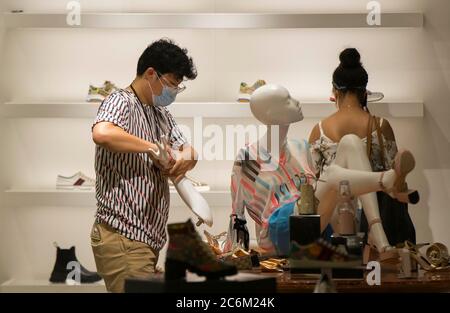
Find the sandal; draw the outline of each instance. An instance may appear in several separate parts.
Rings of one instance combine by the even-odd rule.
[[[431,245],[427,248],[425,257],[418,249],[429,244],[425,244],[415,245],[409,241],[405,241],[404,245],[409,251],[412,259],[416,261],[424,270],[429,271],[437,271],[450,269],[449,262],[449,257],[447,247],[441,243],[435,243]]]
[[[367,264],[370,261],[375,260],[381,263],[392,264],[399,264],[399,255],[398,250],[394,248],[389,245],[385,246],[380,249],[373,244],[371,234],[371,229],[374,224],[381,223],[380,219],[376,218],[369,223],[368,230],[368,239],[367,244],[364,248],[363,255],[363,264]]]
[[[406,176],[414,169],[415,165],[415,161],[414,157],[410,151],[406,150],[402,150],[397,153],[392,167],[397,175],[393,187],[389,189],[385,187],[383,183],[383,179],[385,172],[382,172],[380,178],[379,183],[381,190],[385,192],[394,198],[401,202],[406,203],[416,204],[419,202],[420,198],[419,194],[417,190],[412,190],[408,189],[405,180]]]

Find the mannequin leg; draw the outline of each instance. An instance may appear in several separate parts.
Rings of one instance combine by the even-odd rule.
[[[323,178],[327,182],[319,182],[317,187],[316,196],[320,201],[318,212],[322,215],[322,227],[326,226],[334,214],[334,209],[336,205],[339,182],[343,180],[349,180],[352,193],[360,198],[363,205],[365,214],[369,223],[376,219],[380,219],[378,203],[375,192],[381,189],[379,185],[380,173],[373,173],[366,153],[366,149],[360,138],[355,135],[347,135],[342,138],[339,144],[335,161],[333,165],[327,170]],[[381,223],[375,223],[371,229],[371,236],[378,249],[382,250],[390,245],[389,244]],[[385,179],[383,179],[383,183],[391,187],[395,179],[395,172],[391,170],[385,173]]]

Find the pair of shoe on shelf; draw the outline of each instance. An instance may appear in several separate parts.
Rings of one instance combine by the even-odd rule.
[[[101,102],[108,96],[115,91],[119,89],[119,88],[110,81],[105,81],[102,86],[97,87],[89,84],[89,88],[87,98],[87,102]]]
[[[93,189],[95,186],[95,179],[89,177],[80,171],[71,176],[65,176],[59,175],[57,176],[56,187],[58,189],[68,189],[70,190],[75,189],[79,189],[84,190]]]

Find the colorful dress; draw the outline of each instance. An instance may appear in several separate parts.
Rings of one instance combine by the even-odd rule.
[[[273,212],[283,205],[299,199],[301,195],[299,190],[301,184],[314,184],[315,178],[315,170],[309,151],[310,147],[307,141],[288,140],[283,146],[280,157],[276,158],[269,154],[264,148],[260,147],[258,152],[258,143],[248,145],[239,152],[233,167],[231,179],[232,210],[236,217],[245,222],[245,209],[255,223],[258,245],[265,250],[274,251],[273,245],[269,237],[268,228],[268,220]],[[233,217],[230,221],[229,237],[225,250],[229,251],[232,247],[238,241],[233,226]]]

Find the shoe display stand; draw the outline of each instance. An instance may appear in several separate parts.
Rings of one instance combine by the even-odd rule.
[[[189,273],[185,280],[165,280],[163,274],[157,276],[150,279],[128,279],[125,284],[125,292],[134,293],[162,293],[166,292],[181,293],[233,293],[237,294],[246,293],[272,293],[276,292],[276,278],[268,276],[240,272],[237,275],[229,276],[223,279],[208,279]]]
[[[0,106],[0,115],[7,118],[94,118],[99,106],[99,103],[54,101],[44,102],[21,101],[23,102],[7,102]],[[200,101],[196,102],[176,102],[167,109],[177,118],[192,118],[196,117],[209,118],[253,118],[253,115],[248,104],[236,102],[211,102]],[[423,102],[417,101],[395,101],[385,102],[374,103],[374,110],[378,115],[388,117],[423,117],[424,109]],[[315,101],[301,101],[302,105],[302,111],[305,118],[323,118],[330,115],[335,111],[331,102]],[[371,103],[368,108],[372,109]]]
[[[329,277],[333,279],[364,279],[365,268],[362,264],[362,259],[354,261],[342,262],[316,261],[306,261],[289,259],[289,265],[290,265],[289,269],[292,274],[312,274],[329,273]]]
[[[80,284],[80,285],[60,283],[52,283],[47,280],[17,280],[13,279],[7,281],[0,285],[0,293],[15,293],[19,292],[32,293],[105,293],[106,289],[105,285],[103,281],[98,282],[89,284]]]
[[[6,28],[112,28],[127,29],[158,28],[201,29],[245,29],[268,28],[374,28],[367,23],[367,13],[344,13],[304,14],[300,13],[282,14],[260,13],[134,13],[108,13],[82,12],[81,17],[83,23],[78,26],[67,25],[66,14],[22,12],[23,13],[4,13]],[[424,22],[423,14],[415,12],[407,13],[392,13],[383,13],[383,23],[375,28],[386,27],[392,28],[403,27],[421,28]]]
[[[333,281],[338,293],[397,293],[410,292],[415,293],[450,292],[450,271],[436,272],[426,272],[421,270],[419,273],[414,273],[413,277],[406,279],[399,278],[396,265],[390,266],[383,266],[381,270],[381,285],[369,285],[366,280],[367,271],[364,272],[364,279],[358,278],[359,279],[350,278],[338,278],[333,275]],[[315,286],[321,274],[301,274],[285,272],[277,277],[277,292],[282,293],[309,293],[313,292]]]
[[[7,189],[3,194],[5,203],[7,203],[11,206],[38,205],[66,205],[70,204],[74,206],[88,206],[93,207],[96,205],[95,194],[95,190],[92,189],[88,190],[79,189],[67,190],[52,188],[24,188],[16,189]],[[201,192],[207,202],[215,206],[221,206],[225,207],[231,205],[231,198],[230,191],[226,190],[212,190]],[[186,205],[176,191],[171,191],[170,194],[172,207],[183,207]]]

